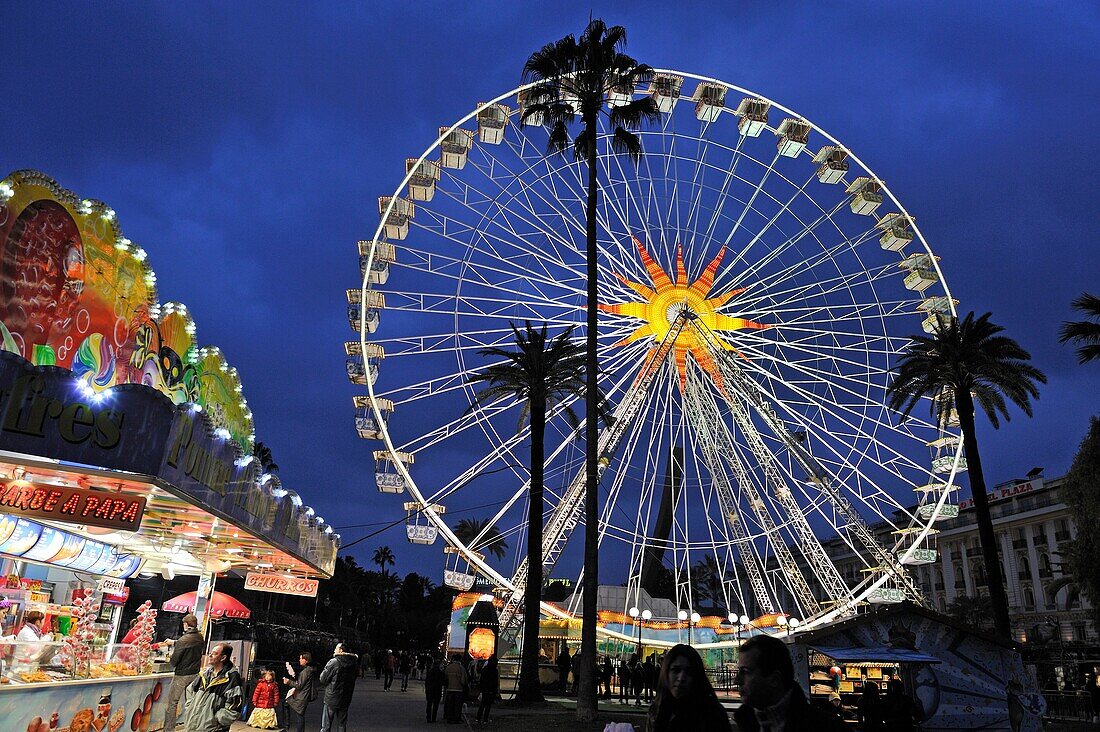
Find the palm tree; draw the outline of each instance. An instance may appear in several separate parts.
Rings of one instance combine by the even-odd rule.
[[[394,566],[395,562],[395,557],[391,549],[387,546],[383,546],[376,549],[372,558],[372,562],[380,567],[380,571],[383,575],[386,574],[386,565]]]
[[[466,546],[474,550],[484,552],[493,556],[497,559],[502,559],[505,555],[508,548],[507,542],[496,527],[490,525],[488,519],[462,519],[456,525],[453,530],[456,537]],[[476,546],[471,545],[484,530],[484,534]]]
[[[939,318],[932,334],[912,336],[899,362],[896,373],[888,388],[888,404],[906,419],[921,397],[931,396],[931,408],[942,425],[954,406],[963,436],[964,449],[997,634],[1011,638],[1007,601],[975,430],[975,401],[980,406],[995,429],[999,428],[999,414],[1009,421],[1006,397],[1030,417],[1032,413],[1031,398],[1038,398],[1037,383],[1046,383],[1046,375],[1028,363],[1031,355],[1011,338],[1001,335],[1003,328],[989,322],[990,312],[976,319],[972,311],[961,321],[955,318]]]
[[[706,554],[691,567],[691,575],[695,604],[700,606],[702,601],[708,601],[716,608],[723,608],[726,604],[723,582],[723,571],[712,554]]]
[[[546,325],[537,330],[528,321],[522,333],[512,325],[516,350],[493,347],[480,350],[479,355],[503,360],[485,368],[482,373],[472,376],[469,382],[486,384],[476,395],[470,409],[487,402],[515,399],[523,403],[519,426],[530,420],[530,473],[527,530],[527,551],[528,575],[524,598],[524,639],[517,699],[525,702],[542,700],[538,676],[538,637],[543,570],[542,546],[543,542],[544,439],[547,418],[558,410],[576,430],[580,422],[568,403],[572,398],[585,393],[584,370],[585,353],[582,347],[571,340],[572,326],[548,342]]]
[[[1072,302],[1072,307],[1091,320],[1065,322],[1061,325],[1059,342],[1064,343],[1072,341],[1078,346],[1077,352],[1079,363],[1083,364],[1094,360],[1100,360],[1100,297],[1085,292]]]
[[[578,719],[591,722],[596,716],[596,627],[598,576],[598,482],[597,375],[597,275],[598,131],[602,115],[606,115],[612,152],[626,154],[636,161],[642,152],[639,138],[632,132],[643,123],[657,122],[659,116],[655,100],[648,97],[610,108],[606,100],[611,89],[633,89],[653,78],[653,69],[624,54],[627,33],[620,25],[608,28],[602,20],[591,19],[578,41],[571,34],[534,52],[524,65],[523,81],[535,83],[527,92],[530,103],[523,112],[522,123],[540,118],[549,130],[548,152],[564,153],[569,141],[569,127],[580,117],[582,131],[572,139],[573,159],[587,163],[586,252],[587,307],[585,379],[587,386],[585,439],[586,449],[585,534],[581,679],[578,697]]]
[[[263,473],[276,474],[280,467],[274,462],[271,450],[264,442],[256,441],[253,447],[253,455],[259,462]]]

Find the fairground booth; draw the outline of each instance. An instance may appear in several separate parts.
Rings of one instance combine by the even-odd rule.
[[[946,616],[908,602],[875,606],[873,610],[790,638],[796,678],[810,697],[825,702],[832,693],[839,693],[846,717],[855,720],[855,709],[866,686],[872,683],[885,692],[890,681],[897,679],[921,711],[921,730],[1039,730],[1045,705],[1015,643],[977,632]]]
[[[142,249],[123,236],[114,211],[99,201],[79,198],[38,172],[20,171],[0,180],[0,552],[2,562],[0,719],[4,730],[160,729],[167,676],[155,635],[156,608],[143,603],[134,628],[119,628],[120,610],[130,592],[126,580],[138,576],[195,576],[195,594],[167,602],[162,611],[195,612],[204,626],[212,613],[218,576],[244,574],[248,590],[315,595],[318,578],[331,577],[340,537],[253,458],[253,422],[237,374],[216,348],[197,345],[195,324],[182,304],[158,302],[155,276]]]

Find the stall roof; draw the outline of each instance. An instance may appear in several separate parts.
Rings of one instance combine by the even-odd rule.
[[[838,662],[903,663],[924,663],[933,664],[942,662],[940,658],[911,650],[884,646],[868,647],[830,647],[822,645],[810,645],[808,647]]]
[[[138,555],[146,560],[142,571],[159,572],[170,564],[177,575],[197,575],[210,566],[220,571],[281,573],[301,577],[328,577],[329,573],[289,553],[206,506],[199,505],[166,482],[156,477],[61,463],[34,456],[17,455],[0,451],[0,470],[9,473],[15,468],[27,470],[27,478],[39,483],[100,488],[144,496],[147,502],[140,529],[136,532],[98,530],[75,524],[36,520],[116,547],[122,552]]]

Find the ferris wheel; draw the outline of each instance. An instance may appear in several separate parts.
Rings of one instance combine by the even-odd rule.
[[[906,209],[855,154],[808,119],[754,92],[704,76],[660,69],[647,87],[610,94],[609,105],[652,94],[661,110],[660,124],[639,131],[643,153],[637,164],[612,152],[606,128],[600,135],[598,230],[600,379],[616,417],[600,434],[599,532],[604,582],[627,584],[627,606],[654,570],[671,577],[675,606],[692,610],[701,604],[698,574],[709,567],[709,605],[728,612],[796,616],[806,629],[853,612],[859,604],[920,597],[907,568],[936,561],[935,522],[956,515],[955,478],[965,467],[955,415],[901,420],[884,405],[891,371],[910,334],[956,312],[937,260]],[[380,221],[371,239],[359,243],[362,287],[348,290],[349,322],[360,339],[346,344],[348,377],[366,390],[354,400],[358,435],[374,442],[377,488],[404,501],[409,541],[445,545],[447,583],[464,590],[481,574],[505,596],[502,624],[512,622],[522,601],[526,572],[527,430],[513,401],[474,405],[471,377],[490,364],[478,351],[508,345],[525,320],[585,339],[585,167],[568,157],[546,154],[547,132],[537,124],[520,125],[525,87],[502,94],[446,127],[419,157],[407,159],[404,180],[378,203]],[[583,529],[584,451],[582,436],[559,413],[547,423],[543,558],[545,575],[580,575],[580,558],[569,555],[569,539]],[[479,534],[458,539],[452,507],[476,507],[487,521]],[[487,559],[484,543],[498,533],[516,550],[513,557]],[[544,603],[543,612],[563,616],[570,609]]]

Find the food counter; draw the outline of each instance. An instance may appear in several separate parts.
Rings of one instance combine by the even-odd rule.
[[[165,703],[172,673],[90,679],[75,679],[42,683],[21,683],[17,680],[0,685],[0,715],[4,732],[152,732],[162,729]]]

